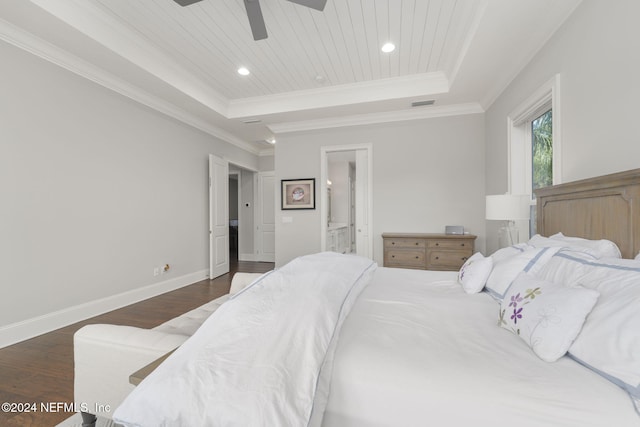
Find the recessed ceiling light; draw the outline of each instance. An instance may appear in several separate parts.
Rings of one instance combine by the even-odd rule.
[[[395,50],[395,46],[393,43],[389,42],[388,42],[384,44],[381,49],[383,53],[389,53]]]
[[[240,67],[237,71],[239,75],[246,76],[250,74],[250,71],[245,67]]]

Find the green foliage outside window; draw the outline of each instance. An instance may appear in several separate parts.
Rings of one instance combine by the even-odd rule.
[[[552,128],[552,110],[550,110],[539,117],[532,121],[532,185],[534,190],[552,185],[553,181],[552,167],[553,151]]]

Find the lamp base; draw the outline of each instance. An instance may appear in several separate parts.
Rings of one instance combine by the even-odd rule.
[[[509,221],[499,229],[498,234],[498,243],[500,248],[511,246],[515,244],[519,243],[519,233],[518,229],[515,225],[515,221]]]

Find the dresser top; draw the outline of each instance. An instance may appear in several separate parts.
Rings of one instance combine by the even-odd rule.
[[[455,234],[433,233],[398,233],[389,232],[385,233],[381,233],[383,238],[412,238],[435,239],[471,239],[475,240],[477,236],[470,234]]]

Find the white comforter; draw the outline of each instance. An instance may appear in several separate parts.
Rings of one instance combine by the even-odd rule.
[[[261,278],[225,303],[201,326],[195,334],[135,389],[114,413],[114,420],[126,426],[243,426],[296,426],[319,425],[326,404],[333,354],[342,322],[361,291],[371,280],[376,264],[370,260],[354,256],[323,253],[299,258]]]
[[[433,272],[378,268],[371,284],[364,290],[344,326],[336,353],[330,396],[323,427],[402,427],[423,426],[446,427],[621,427],[640,426],[640,419],[625,391],[567,357],[550,364],[539,359],[521,339],[497,325],[499,306],[487,293],[466,295],[457,282],[455,272]]]

